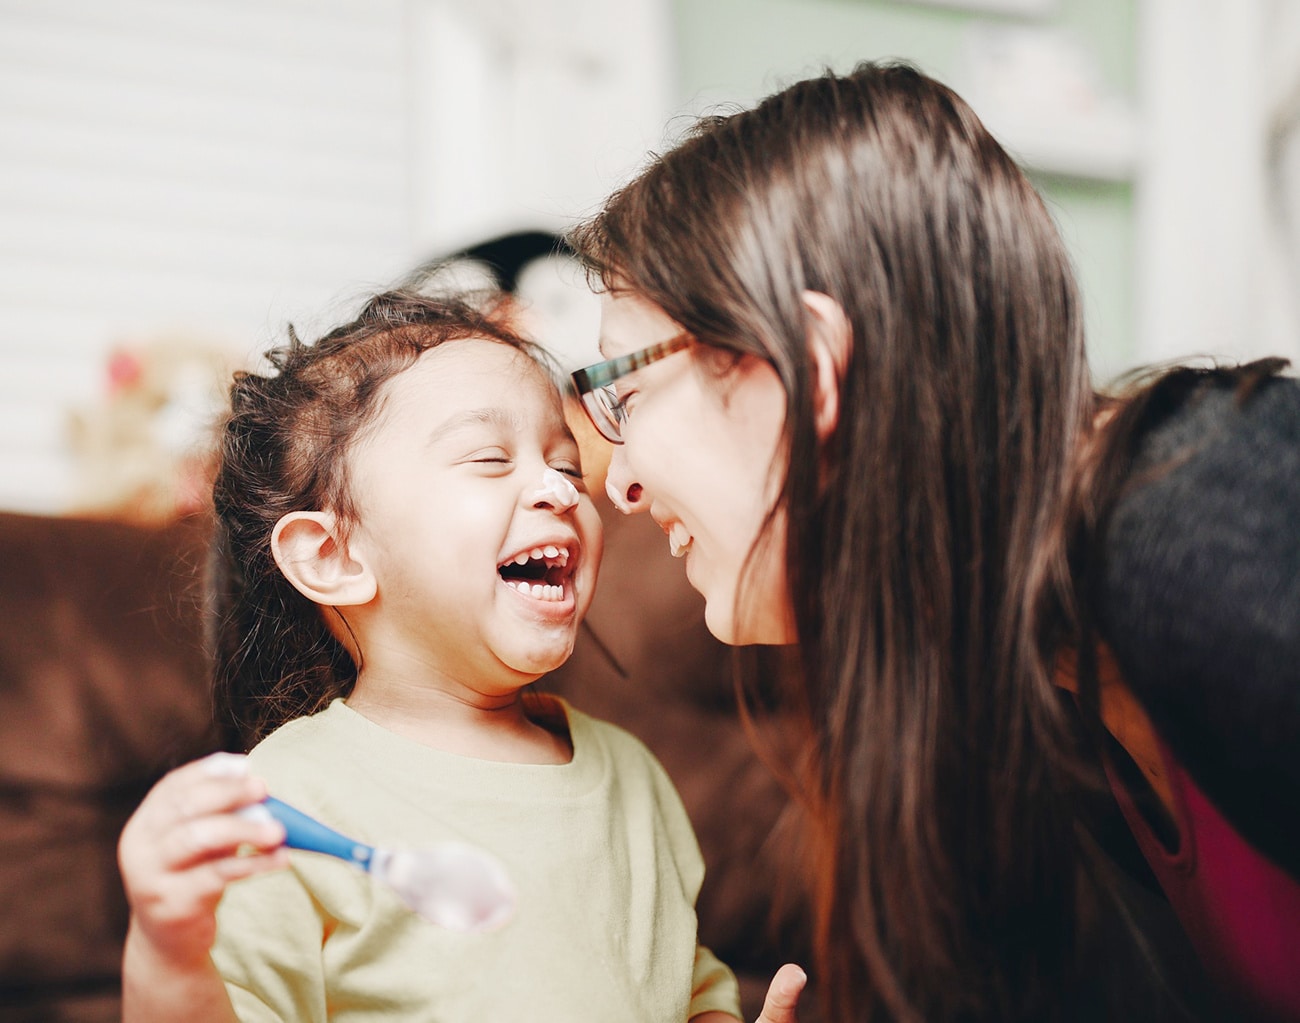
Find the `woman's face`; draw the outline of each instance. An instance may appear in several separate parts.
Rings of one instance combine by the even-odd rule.
[[[607,479],[609,495],[624,512],[648,511],[667,535],[671,554],[685,559],[687,578],[706,600],[706,622],[713,635],[731,645],[790,643],[795,637],[784,564],[785,514],[777,513],[747,572],[746,565],[767,513],[778,497],[785,470],[778,451],[785,413],[785,394],[774,369],[762,360],[748,356],[733,368],[718,372],[698,347],[689,347],[620,378],[615,385],[628,414],[622,429],[623,445],[614,447]],[[630,292],[610,292],[602,297],[601,350],[606,359],[633,353],[681,333],[681,327],[656,306]]]

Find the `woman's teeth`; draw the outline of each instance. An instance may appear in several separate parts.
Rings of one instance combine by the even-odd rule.
[[[673,525],[668,535],[670,546],[671,557],[678,558],[684,557],[690,550],[693,539],[685,527],[678,523]]]
[[[524,595],[539,599],[550,601],[559,601],[564,599],[564,586],[541,584],[532,584],[522,581],[505,581],[507,586],[514,588]]]

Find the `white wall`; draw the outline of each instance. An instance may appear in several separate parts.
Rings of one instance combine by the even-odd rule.
[[[59,511],[73,488],[62,437],[69,408],[95,400],[104,390],[104,359],[112,345],[175,335],[216,340],[244,353],[261,347],[286,317],[323,306],[368,278],[384,278],[404,265],[412,255],[407,120],[409,101],[402,47],[404,10],[399,0],[39,0],[7,0],[0,8],[0,507]]]
[[[106,358],[113,346],[173,337],[211,339],[242,355],[262,349],[290,318],[311,332],[351,310],[355,298],[429,256],[517,225],[562,228],[589,209],[657,144],[672,112],[674,35],[667,0],[0,0],[0,509],[65,511],[76,483],[64,436],[69,414],[104,395]],[[1239,357],[1300,351],[1300,6],[1294,0],[1142,0],[1139,66],[1142,127],[1137,181],[1136,336],[1139,361],[1210,352]],[[694,39],[713,67],[726,49]]]
[[[357,298],[434,254],[503,228],[562,225],[563,211],[582,212],[630,169],[667,118],[668,22],[661,0],[229,0],[0,0],[0,508],[44,512],[65,511],[77,487],[65,439],[69,413],[103,397],[107,356],[114,347],[173,337],[217,342],[243,357],[267,347],[290,318],[311,333],[350,312]]]
[[[1137,210],[1137,336],[1141,362],[1207,355],[1240,360],[1279,353],[1300,363],[1300,167],[1295,160],[1272,160],[1270,153],[1289,149],[1297,132],[1296,113],[1286,125],[1282,108],[1296,104],[1300,82],[1300,7],[1291,0],[1143,0],[1139,53],[1144,132]]]
[[[414,132],[415,232],[430,251],[449,251],[521,224],[558,231],[568,228],[626,178],[660,142],[672,106],[672,29],[669,5],[657,0],[415,0],[411,40],[419,56],[413,65],[417,81]]]

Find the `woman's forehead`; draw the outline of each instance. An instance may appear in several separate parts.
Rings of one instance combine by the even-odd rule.
[[[612,291],[601,295],[601,322],[599,346],[603,357],[611,358],[639,350],[681,331],[681,327],[659,306],[634,291]]]

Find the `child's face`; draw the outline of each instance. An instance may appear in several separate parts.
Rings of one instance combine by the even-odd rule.
[[[530,358],[506,345],[480,338],[444,343],[387,383],[377,420],[350,454],[351,486],[359,516],[348,545],[373,567],[378,587],[363,641],[363,674],[393,673],[419,682],[443,680],[487,695],[507,692],[560,665],[571,653],[580,621],[591,602],[603,543],[600,519],[581,479],[578,447],[566,424],[558,391]]]

